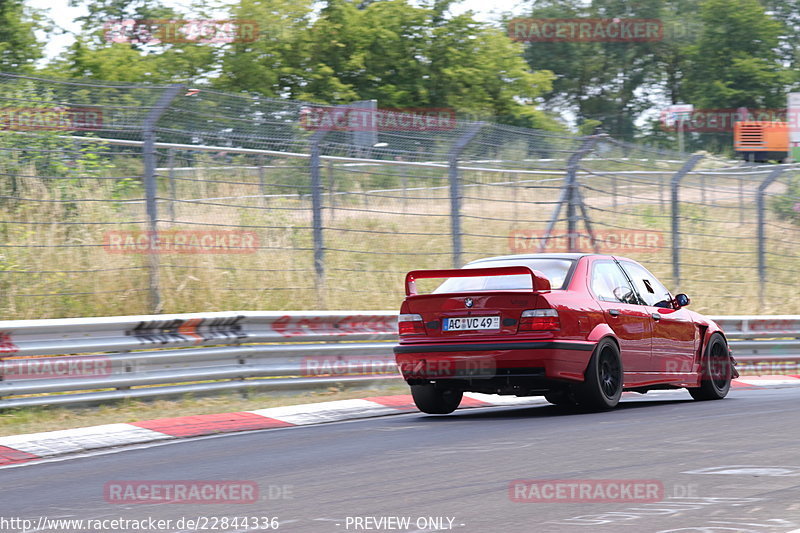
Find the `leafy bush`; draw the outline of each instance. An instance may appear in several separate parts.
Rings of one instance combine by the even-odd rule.
[[[800,225],[800,177],[795,176],[791,179],[787,185],[787,189],[784,194],[778,195],[772,199],[770,204],[771,208],[777,215],[781,219],[786,220],[796,225]]]

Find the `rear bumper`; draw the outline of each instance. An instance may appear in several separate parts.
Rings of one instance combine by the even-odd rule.
[[[592,341],[547,341],[454,343],[448,344],[402,344],[394,347],[395,358],[405,380],[433,380],[452,379],[485,380],[497,378],[522,379],[526,378],[581,381],[595,345]]]

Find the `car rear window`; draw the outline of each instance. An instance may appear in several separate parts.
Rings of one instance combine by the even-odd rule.
[[[483,276],[464,278],[450,278],[443,282],[433,293],[440,293],[509,290],[532,290],[531,277],[527,275],[508,275],[506,276]],[[527,266],[544,274],[550,282],[552,289],[562,289],[574,261],[566,259],[531,259],[527,260],[511,260],[481,261],[468,264],[463,269],[514,266]]]

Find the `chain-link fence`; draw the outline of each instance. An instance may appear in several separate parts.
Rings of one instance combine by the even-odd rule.
[[[337,122],[354,108],[375,117],[375,102],[361,102],[345,109],[173,86],[133,86],[67,82],[0,74],[0,157],[1,189],[0,307],[5,319],[247,309],[395,309],[402,297],[402,277],[409,269],[448,267],[484,256],[545,251],[601,251],[639,259],[675,291],[688,292],[696,310],[719,313],[800,313],[794,275],[800,239],[800,183],[795,165],[742,165],[707,155],[687,155],[622,143],[603,135],[578,137],[466,120],[441,110],[389,110],[399,124],[387,121],[364,128]]]

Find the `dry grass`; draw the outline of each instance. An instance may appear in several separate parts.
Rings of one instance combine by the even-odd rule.
[[[311,309],[395,309],[401,303],[403,274],[409,269],[450,267],[452,262],[446,169],[409,169],[412,177],[400,180],[398,166],[357,171],[339,166],[333,172],[337,190],[347,189],[350,194],[340,194],[324,197],[325,280],[318,288],[314,272],[310,201],[302,186],[292,195],[285,187],[266,189],[267,194],[288,193],[281,197],[262,198],[258,177],[247,170],[200,170],[178,181],[173,223],[170,215],[169,188],[162,182],[161,228],[204,231],[242,229],[256,232],[261,248],[251,253],[202,254],[188,253],[158,255],[163,312]],[[679,285],[672,280],[670,222],[667,180],[672,170],[667,168],[658,182],[651,177],[621,177],[615,185],[609,177],[593,176],[585,182],[596,191],[583,190],[595,229],[646,230],[662,235],[658,250],[612,250],[643,262],[673,290],[690,294],[695,310],[716,314],[800,313],[800,295],[794,276],[800,229],[768,213],[768,280],[762,306],[757,273],[753,183],[748,183],[742,211],[734,177],[716,177],[702,192],[699,183],[688,180],[682,192],[682,278]],[[0,205],[1,219],[19,221],[0,223],[7,244],[0,257],[0,308],[7,319],[148,313],[148,255],[111,253],[102,245],[106,231],[144,229],[144,203],[121,203],[143,195],[136,185],[121,196],[111,180],[67,184],[57,191],[37,178],[27,178],[24,197],[37,199],[94,198],[105,202],[77,202],[75,206],[30,202]],[[463,171],[462,238],[465,260],[512,252],[509,236],[518,229],[543,230],[552,214],[560,183],[561,172],[536,176]],[[304,168],[286,164],[269,172],[270,183],[300,183]],[[365,193],[380,186],[397,190]],[[616,206],[610,194],[616,185]],[[184,201],[205,197],[201,203]]]

